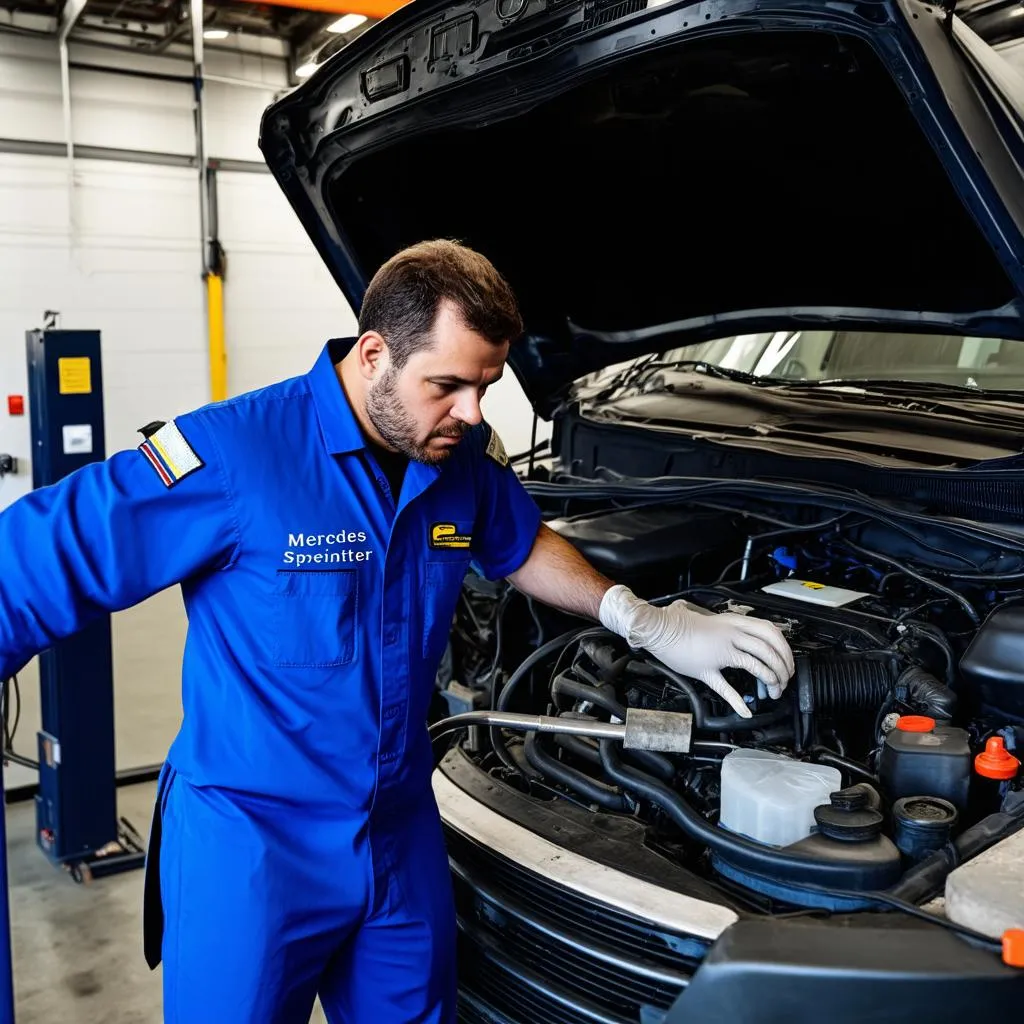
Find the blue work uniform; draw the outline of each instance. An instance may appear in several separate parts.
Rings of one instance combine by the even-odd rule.
[[[463,577],[470,567],[493,580],[518,570],[531,550],[541,518],[486,423],[470,430],[441,467],[411,462],[396,496],[368,449],[334,369],[352,341],[328,343],[309,374],[178,417],[140,445],[20,499],[0,516],[0,678],[19,670],[30,657],[103,613],[127,607],[180,582],[189,621],[183,664],[183,723],[168,756],[158,793],[159,869],[165,1020],[173,1024],[306,1024],[317,991],[330,1021],[381,1024],[454,1021],[454,910],[439,818],[429,785],[432,758],[425,720]]]

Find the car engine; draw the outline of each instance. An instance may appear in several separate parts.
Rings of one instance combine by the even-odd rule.
[[[933,516],[860,497],[783,485],[665,479],[646,481],[565,479],[530,483],[549,525],[576,546],[600,571],[655,603],[683,600],[709,611],[766,617],[783,629],[795,654],[796,672],[782,698],[773,701],[758,681],[742,672],[725,673],[752,713],[744,719],[699,682],[683,677],[597,626],[557,614],[503,584],[467,576],[438,683],[438,717],[476,709],[524,712],[575,721],[622,722],[633,708],[690,715],[693,739],[684,753],[627,750],[603,740],[473,727],[453,740],[479,769],[542,801],[568,801],[598,814],[627,816],[645,823],[645,845],[715,884],[732,899],[761,910],[788,905],[850,911],[866,905],[860,893],[896,892],[918,899],[933,892],[950,867],[935,867],[936,851],[982,849],[993,814],[1024,801],[1017,758],[1024,743],[1024,536],[1017,529]]]

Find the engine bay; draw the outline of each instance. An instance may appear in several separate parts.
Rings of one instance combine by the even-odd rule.
[[[778,701],[743,671],[725,672],[752,714],[744,719],[701,683],[680,676],[600,627],[550,611],[504,584],[467,576],[438,683],[438,716],[483,708],[554,716],[569,721],[622,722],[633,708],[690,715],[693,740],[682,754],[629,749],[604,739],[474,728],[454,740],[479,770],[543,802],[566,801],[600,815],[625,816],[643,823],[645,846],[712,883],[733,901],[767,913],[796,906],[851,911],[871,904],[859,894],[890,892],[918,903],[936,893],[953,864],[988,846],[1024,803],[1018,759],[1024,740],[1024,537],[1013,528],[940,517],[858,496],[772,483],[566,478],[529,484],[549,523],[606,575],[655,603],[683,600],[704,610],[765,617],[783,630],[795,654],[796,673]]]

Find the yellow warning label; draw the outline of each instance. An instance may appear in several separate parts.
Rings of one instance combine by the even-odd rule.
[[[91,360],[87,357],[65,357],[58,360],[59,394],[92,394],[91,367]]]
[[[802,582],[802,586],[809,589],[819,590],[825,588],[825,585],[818,583],[807,581]]]

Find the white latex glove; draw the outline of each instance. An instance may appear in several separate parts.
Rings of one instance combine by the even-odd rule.
[[[713,614],[679,600],[665,607],[655,606],[635,596],[627,586],[615,585],[607,591],[600,604],[599,617],[604,627],[624,638],[632,648],[645,650],[678,673],[699,680],[724,699],[741,716],[750,718],[751,714],[740,695],[723,677],[722,668],[739,668],[763,681],[771,698],[779,699],[794,671],[793,654],[781,631],[769,621],[732,613]]]

